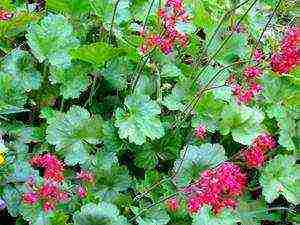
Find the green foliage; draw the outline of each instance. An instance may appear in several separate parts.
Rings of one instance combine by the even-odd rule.
[[[47,130],[47,134],[46,138],[49,143],[55,146],[56,151],[60,151],[64,154],[66,163],[69,165],[74,165],[78,163],[82,163],[86,162],[89,158],[89,150],[93,144],[99,143],[102,135],[102,121],[101,117],[97,116],[93,116],[91,117],[88,111],[78,106],[73,106],[67,113],[55,112],[55,116],[50,118],[46,116],[48,124]]]
[[[262,194],[267,202],[270,203],[275,199],[281,194],[290,202],[294,204],[299,204],[299,187],[298,189],[299,183],[299,167],[295,166],[296,159],[291,156],[278,155],[274,159],[270,161],[262,171],[260,179],[259,178],[263,190]]]
[[[72,66],[66,69],[54,67],[51,67],[51,75],[50,79],[53,84],[57,84],[56,83],[60,84],[60,93],[63,97],[65,99],[74,98],[78,98],[82,92],[86,90],[89,84],[89,82],[88,73],[91,71],[85,64],[81,63],[75,63],[77,64],[72,64]]]
[[[159,207],[154,207],[144,213],[141,214],[136,220],[139,225],[167,225],[170,220],[170,219],[167,212],[163,208]],[[134,208],[133,209],[133,210],[135,214],[139,214],[138,209]]]
[[[16,88],[18,88],[23,91],[28,91],[38,89],[41,85],[41,80],[42,80],[40,72],[36,70],[32,64],[33,58],[28,52],[20,50],[15,50],[17,51],[14,51],[4,60],[2,68],[3,73],[5,73],[9,74],[12,78],[13,86]]]
[[[140,145],[146,142],[146,138],[154,139],[161,138],[164,134],[164,129],[157,115],[160,114],[160,107],[155,101],[151,100],[149,96],[143,95],[133,95],[127,97],[124,103],[127,108],[127,111],[119,107],[116,111],[116,117],[115,126],[119,128],[119,136],[124,139],[128,138],[130,142],[135,144]]]
[[[79,44],[78,40],[74,37],[73,33],[73,29],[64,16],[60,15],[50,14],[48,16],[43,18],[39,24],[31,24],[26,35],[28,43],[31,48],[33,53],[38,60],[42,63],[47,59],[52,66],[55,66],[65,68],[69,67],[71,64],[71,58],[69,54],[70,50],[75,47]]]
[[[110,59],[114,57],[117,53],[117,50],[113,48],[107,44],[103,42],[97,42],[99,43],[95,43],[88,45],[83,45],[78,48],[74,49],[71,54],[73,59],[78,59],[92,64],[97,67],[101,67],[103,66],[105,61]]]
[[[235,225],[237,221],[233,214],[227,209],[226,209],[221,213],[217,215],[214,215],[211,211],[210,207],[206,206],[205,206],[194,216],[193,217],[193,225]]]
[[[74,222],[74,225],[124,225],[128,224],[126,218],[123,216],[119,215],[119,212],[116,206],[110,203],[102,202],[97,205],[98,204],[91,203],[84,205],[81,207],[81,211],[74,214],[73,218]]]
[[[277,7],[277,0],[252,0],[248,1],[226,0],[183,0],[183,8],[176,6],[178,20],[171,18],[174,1],[148,0],[50,0],[44,1],[0,0],[0,210],[16,218],[16,225],[217,225],[257,225],[265,221],[272,223],[300,223],[295,210],[299,200],[299,166],[295,163],[300,148],[299,65],[284,75],[273,71],[272,55],[282,49],[282,41],[288,29],[296,26],[295,1],[284,1]],[[235,207],[226,206],[216,214],[212,209],[219,208],[210,204],[202,204],[198,212],[191,214],[191,196],[195,197],[199,188],[189,188],[192,182],[201,187],[201,175],[203,171],[216,168],[226,161],[237,165],[247,177],[247,185],[238,196],[234,196]],[[276,148],[265,152],[265,161],[260,168],[250,168],[243,151],[250,149],[254,139],[263,133],[270,135],[277,141]],[[48,175],[57,171],[55,160],[36,167],[31,159],[45,154],[52,154],[63,164],[63,181],[56,183],[68,196],[68,200],[63,202],[63,196],[45,185],[49,183]],[[262,73],[259,78],[246,78],[245,69],[253,66],[261,69]],[[38,191],[39,200],[33,204],[27,204],[23,194]],[[251,93],[242,91],[253,89],[257,83],[263,88],[248,103],[240,98],[252,98]],[[198,136],[195,129],[200,126],[205,128],[204,139]],[[261,50],[263,57],[259,62],[252,55],[255,50]],[[79,179],[80,172],[93,176],[90,180]],[[54,204],[54,209],[46,212],[47,200]],[[225,175],[222,178],[234,185],[234,179]],[[242,94],[250,94],[240,96],[236,85],[240,85]],[[171,52],[167,55],[161,50],[169,48]],[[289,62],[298,61],[289,54]],[[226,189],[220,197],[228,198]],[[144,55],[141,47],[150,48]],[[282,67],[288,64],[280,62]]]
[[[193,178],[198,178],[194,176],[198,176],[200,171],[205,169],[214,167],[226,160],[225,151],[222,145],[218,144],[213,144],[207,143],[199,146],[191,145],[185,146],[182,150],[180,155],[181,155],[180,159],[176,161],[174,167],[174,171],[178,171],[177,176],[175,179],[177,184],[180,186],[184,186],[188,184]]]

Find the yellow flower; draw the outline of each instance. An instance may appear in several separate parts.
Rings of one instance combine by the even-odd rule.
[[[3,153],[0,153],[0,166],[4,164],[5,162],[5,158]]]

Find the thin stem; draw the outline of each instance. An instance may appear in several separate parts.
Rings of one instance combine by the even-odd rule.
[[[111,23],[110,31],[108,39],[108,43],[111,43],[111,41],[113,34],[114,21],[116,16],[118,5],[120,1],[121,0],[117,0],[114,7],[113,15]]]
[[[177,194],[178,193],[173,193],[175,194],[172,194],[160,200],[159,201],[152,204],[141,210],[139,213],[129,220],[130,223],[134,221],[144,213],[148,210],[157,205],[168,200],[169,199],[170,199],[176,196]]]

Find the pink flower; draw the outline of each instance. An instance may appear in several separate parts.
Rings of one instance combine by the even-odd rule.
[[[14,15],[4,10],[0,10],[0,22],[1,20],[4,21],[11,19],[13,16]]]
[[[265,133],[260,135],[253,141],[252,146],[257,147],[255,148],[259,148],[264,152],[272,149],[276,147],[276,140],[271,136]]]
[[[246,186],[246,175],[242,173],[239,167],[231,163],[227,162],[222,164],[217,168],[204,171],[200,176],[197,182],[190,186],[185,189],[184,191],[188,197],[187,209],[191,213],[199,212],[197,211],[204,205],[211,205],[214,213],[218,213],[224,208],[235,207],[236,204],[235,197],[241,195]]]
[[[259,94],[262,90],[262,86],[261,85],[254,82],[252,84],[251,82],[250,89],[253,94],[254,95]]]
[[[56,156],[49,153],[48,154],[35,156],[31,159],[30,163],[34,166],[40,167],[45,169],[44,174],[44,178],[47,180],[58,182],[60,182],[64,180],[64,178],[63,174],[64,170],[63,163],[59,160],[56,157]]]
[[[33,205],[39,200],[39,196],[36,193],[32,192],[28,192],[30,193],[25,193],[23,196],[22,201],[26,204]]]
[[[206,129],[205,125],[199,125],[199,126],[195,128],[195,136],[199,139],[204,139],[206,135],[207,130]]]
[[[281,49],[280,51],[275,53],[271,56],[271,60],[270,65],[273,71],[279,74],[279,75],[286,74],[288,73],[298,65],[299,65],[300,61],[300,50],[298,46],[300,41],[300,28],[296,27],[289,29],[288,30],[281,44]]]
[[[90,172],[81,170],[80,173],[77,173],[76,178],[89,183],[93,183],[95,179],[94,175]]]
[[[179,204],[177,198],[170,198],[172,199],[168,199],[166,202],[166,205],[169,210],[173,212],[177,211],[179,208]]]
[[[256,62],[260,62],[263,58],[263,55],[261,51],[259,49],[255,49],[257,50],[254,50],[252,57],[254,61],[255,60]]]
[[[79,185],[77,192],[77,196],[78,194],[79,198],[85,198],[87,195],[87,193],[84,187],[80,186]]]
[[[244,74],[246,78],[258,78],[260,77],[262,73],[261,69],[257,67],[252,67],[251,66],[247,67],[244,71]]]
[[[55,209],[55,205],[51,202],[47,201],[43,204],[43,209],[45,213],[46,211],[46,213],[54,210]]]
[[[250,149],[245,151],[243,155],[246,163],[248,167],[252,167],[257,168],[261,167],[265,161],[265,159],[264,152],[259,148],[250,148]]]

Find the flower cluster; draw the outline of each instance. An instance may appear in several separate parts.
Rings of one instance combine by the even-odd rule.
[[[243,154],[244,159],[248,167],[252,167],[257,168],[261,167],[265,161],[266,158],[265,155],[266,152],[275,148],[276,147],[276,143],[275,139],[271,136],[267,134],[261,134],[254,140],[250,148],[246,150]]]
[[[167,0],[166,3],[165,8],[159,10],[158,15],[161,19],[164,29],[161,35],[155,34],[148,34],[147,36],[143,26],[140,34],[145,37],[145,41],[140,48],[140,52],[143,54],[147,53],[151,49],[155,47],[159,47],[161,51],[165,54],[169,54],[173,51],[173,47],[175,43],[179,43],[182,47],[186,47],[188,40],[187,35],[179,30],[176,26],[177,22],[183,22],[188,23],[188,16],[186,11],[184,8],[182,0]]]
[[[64,178],[63,174],[64,170],[63,163],[59,160],[56,157],[56,156],[49,153],[48,154],[40,155],[33,157],[30,162],[32,166],[40,167],[44,169],[44,179],[56,182],[59,182],[64,180]]]
[[[174,212],[178,210],[179,208],[179,203],[177,199],[178,198],[170,198],[172,199],[168,199],[166,202],[166,205],[168,209],[172,212]]]
[[[300,30],[299,26],[294,28],[289,28],[281,44],[281,48],[279,52],[274,53],[271,58],[271,63],[270,63],[272,70],[280,75],[289,73],[292,69],[299,65],[300,59],[300,50],[298,46],[300,42]]]
[[[243,104],[247,104],[251,102],[255,96],[259,94],[262,90],[262,86],[255,81],[254,79],[260,77],[261,74],[260,69],[253,67],[249,67],[245,69],[244,74],[244,75],[247,79],[247,87],[245,87],[239,84],[234,81],[234,82],[230,84],[233,95],[236,97],[238,103]]]
[[[40,167],[44,169],[44,181],[42,185],[37,185],[33,178],[29,179],[27,182],[28,192],[23,195],[23,201],[25,204],[32,205],[36,204],[39,201],[41,201],[43,205],[43,211],[48,212],[54,210],[56,205],[61,202],[67,202],[69,197],[67,192],[61,190],[61,183],[64,179],[64,174],[63,176],[64,168],[63,164],[55,155],[49,154],[40,155],[33,157],[30,161],[32,166]]]
[[[199,125],[199,126],[195,128],[195,135],[198,139],[203,140],[205,138],[206,134],[207,130],[206,132],[206,127],[203,125]]]
[[[252,58],[253,60],[259,63],[260,62],[261,62],[264,57],[263,52],[262,54],[261,50],[257,49],[255,49],[253,53]]]
[[[0,21],[5,21],[11,19],[13,16],[14,15],[4,10],[0,10]]]
[[[82,181],[87,183],[91,183],[91,184],[95,182],[95,178],[93,174],[92,173],[87,171],[81,170],[80,172],[76,174],[76,178]],[[77,194],[79,198],[85,198],[87,195],[87,191],[85,187],[81,185],[79,185],[77,189]]]
[[[214,213],[219,213],[222,209],[236,206],[236,202],[235,197],[241,195],[246,185],[246,175],[242,173],[239,167],[231,163],[227,162],[222,164],[218,167],[214,169],[207,170],[203,172],[197,182],[196,182],[183,190],[187,194],[188,198],[187,208],[190,213],[196,213],[202,206],[206,205],[210,205]]]
[[[63,202],[67,202],[69,199],[68,193],[64,191],[61,190],[60,183],[46,180],[45,179],[43,185],[39,186],[34,183],[29,182],[27,183],[28,189],[29,191],[23,195],[23,203],[29,205],[33,205],[40,201],[42,202],[44,211],[47,212],[53,211],[58,203]]]

